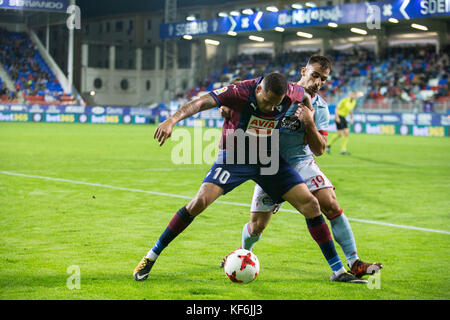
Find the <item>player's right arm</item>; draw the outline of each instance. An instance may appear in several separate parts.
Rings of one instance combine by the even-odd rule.
[[[154,134],[154,139],[158,140],[160,146],[162,146],[165,142],[171,136],[174,126],[180,121],[187,118],[192,116],[202,111],[208,110],[218,106],[217,102],[210,94],[206,94],[197,99],[191,101],[186,104],[182,107],[173,115],[159,125]]]

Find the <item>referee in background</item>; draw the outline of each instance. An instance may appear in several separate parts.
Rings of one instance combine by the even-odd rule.
[[[357,100],[357,94],[355,91],[351,91],[348,97],[341,100],[338,105],[335,112],[335,120],[337,128],[337,134],[329,142],[326,148],[326,152],[330,153],[330,149],[332,144],[338,140],[339,138],[343,137],[341,147],[340,153],[343,155],[351,155],[347,150],[349,135],[350,130],[348,126],[347,117],[350,113],[350,124],[353,124],[353,111],[356,106]]]

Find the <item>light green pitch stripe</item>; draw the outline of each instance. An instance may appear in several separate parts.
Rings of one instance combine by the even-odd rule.
[[[130,188],[120,187],[102,184],[93,183],[73,180],[41,176],[34,175],[30,175],[19,173],[13,172],[1,171],[0,173],[5,175],[22,177],[53,181],[60,182],[83,185],[94,186],[98,187],[132,192],[136,192],[150,194],[159,196],[186,199],[190,200],[194,197],[167,193],[145,190]],[[417,227],[413,226],[402,225],[375,221],[362,219],[352,218],[347,218],[351,221],[370,224],[392,227],[421,231],[438,233],[450,235],[449,231]],[[216,203],[228,205],[245,207],[249,208],[251,204],[238,203],[236,202],[220,201],[219,200],[214,202]],[[283,209],[279,210],[282,211],[295,213],[299,213],[295,210]]]

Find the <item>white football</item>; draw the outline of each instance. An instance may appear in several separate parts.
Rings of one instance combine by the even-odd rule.
[[[226,259],[224,266],[224,270],[226,275],[232,282],[243,283],[248,283],[254,280],[258,275],[260,270],[260,266],[259,261],[256,255],[250,251],[243,249],[237,249],[229,254]]]

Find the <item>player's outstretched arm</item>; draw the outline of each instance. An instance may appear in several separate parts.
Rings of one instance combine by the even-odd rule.
[[[158,140],[160,146],[162,146],[165,142],[171,136],[174,126],[180,121],[184,119],[192,116],[202,111],[214,108],[219,104],[216,101],[209,93],[199,98],[191,101],[186,104],[182,107],[173,115],[159,125],[156,130],[154,134],[154,139]]]

